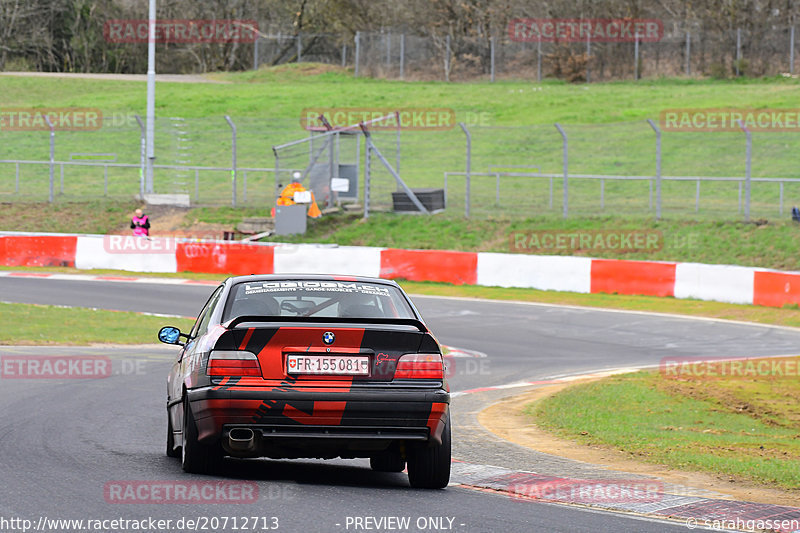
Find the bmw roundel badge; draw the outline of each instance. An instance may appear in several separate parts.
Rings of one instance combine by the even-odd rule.
[[[323,334],[323,342],[327,345],[328,345],[332,344],[335,340],[335,336],[333,332],[328,331]]]

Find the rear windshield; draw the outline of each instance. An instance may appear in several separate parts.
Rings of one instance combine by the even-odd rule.
[[[395,287],[381,284],[358,282],[334,281],[299,280],[295,281],[267,281],[239,283],[233,287],[224,313],[223,322],[241,316],[278,316],[293,317],[298,316],[356,318],[416,318],[412,309],[399,289]]]

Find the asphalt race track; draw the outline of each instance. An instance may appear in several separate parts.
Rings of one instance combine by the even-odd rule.
[[[457,479],[445,491],[410,490],[405,474],[373,473],[365,460],[313,461],[228,460],[224,477],[184,475],[177,460],[165,457],[165,378],[175,350],[169,347],[126,348],[0,347],[0,356],[71,355],[101,355],[111,358],[113,372],[104,379],[3,379],[0,389],[0,477],[0,530],[21,531],[22,522],[3,523],[11,519],[32,520],[31,530],[75,530],[46,524],[48,519],[91,519],[172,520],[167,526],[150,527],[150,531],[219,530],[259,530],[299,532],[392,531],[524,532],[529,531],[687,531],[681,523],[524,500],[459,486]],[[485,353],[487,357],[457,359],[450,386],[454,392],[601,369],[658,364],[663,357],[773,355],[797,353],[800,332],[776,328],[628,313],[508,303],[418,297],[414,299],[432,329],[444,344]],[[194,316],[214,287],[207,285],[168,285],[14,278],[0,278],[0,301],[68,305]],[[490,435],[470,422],[475,411],[514,390],[458,395],[451,404],[455,422],[453,459],[538,472],[534,454]],[[224,491],[211,503],[126,503],[112,491],[131,482],[149,482],[148,487],[175,482],[231,482],[256,494],[254,503],[238,502]],[[108,523],[101,531],[125,531],[134,529]],[[186,520],[199,522],[188,528]]]

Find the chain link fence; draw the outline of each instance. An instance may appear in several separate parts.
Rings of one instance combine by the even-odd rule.
[[[471,142],[460,127],[438,130],[372,129],[369,156],[364,132],[317,132],[310,136],[297,120],[230,117],[237,130],[236,162],[233,158],[233,130],[223,117],[192,119],[158,118],[156,128],[154,193],[187,194],[194,205],[273,206],[279,190],[299,172],[304,180],[313,176],[320,208],[343,204],[364,204],[367,186],[369,212],[394,211],[394,196],[406,185],[412,189],[443,189],[447,214],[487,217],[564,216],[565,206],[569,217],[596,215],[657,216],[659,204],[662,217],[729,219],[787,217],[791,206],[800,203],[800,169],[793,160],[800,149],[800,137],[791,132],[752,132],[748,181],[747,139],[743,132],[661,132],[659,160],[657,156],[657,132],[645,121],[592,125],[560,124],[567,138],[566,165],[569,186],[564,194],[564,140],[555,125],[465,127]],[[129,199],[142,193],[142,132],[135,117],[109,117],[98,131],[56,131],[51,162],[49,131],[0,131],[0,201],[47,201],[52,178],[54,201],[94,198]]]
[[[386,30],[379,32],[358,31],[355,35],[339,34],[262,35],[253,47],[253,67],[291,62],[317,62],[352,67],[356,76],[416,80],[442,80],[455,81],[504,78],[541,80],[545,77],[556,77],[573,81],[600,81],[683,75],[699,75],[723,78],[742,75],[755,76],[794,74],[797,69],[797,46],[794,27],[787,21],[779,24],[733,29],[710,29],[691,23],[663,21],[664,33],[655,43],[635,37],[628,42],[556,42],[534,41],[522,42],[506,32],[476,36],[432,35],[421,36],[406,32]]]

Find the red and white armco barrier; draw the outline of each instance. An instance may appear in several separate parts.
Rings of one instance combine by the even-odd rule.
[[[749,267],[687,263],[598,259],[579,257],[380,248],[327,245],[247,243],[227,241],[193,241],[188,239],[156,238],[149,240],[128,236],[108,236],[16,233],[0,233],[0,266],[72,266],[82,269],[115,269],[139,272],[201,272],[238,275],[256,273],[318,273],[380,277],[398,279],[589,293],[611,293],[660,296],[771,306],[800,303],[800,272],[783,272]]]

